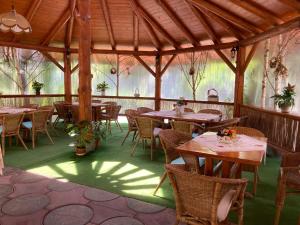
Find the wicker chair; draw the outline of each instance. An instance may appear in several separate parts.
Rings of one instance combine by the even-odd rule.
[[[256,129],[248,127],[235,126],[233,127],[228,127],[236,130],[237,134],[242,134],[253,137],[254,138],[261,139],[265,139],[265,135],[260,131]],[[252,192],[255,196],[257,189],[257,184],[259,179],[259,175],[258,172],[259,166],[256,166],[244,164],[242,166],[242,171],[245,171],[254,173],[253,185],[253,189]]]
[[[244,195],[247,183],[247,179],[228,179],[216,177],[209,177],[189,172],[184,170],[185,167],[181,165],[175,165],[167,164],[166,167],[167,173],[172,185],[175,197],[176,207],[176,225],[178,225],[180,222],[195,225],[214,225],[227,224],[227,217],[230,210],[235,210],[238,214],[238,224],[243,225],[243,217]]]
[[[48,106],[43,106],[39,107],[39,110],[48,110],[49,112],[48,122],[51,128],[53,126],[52,122],[52,118],[54,113],[55,107],[51,105],[46,105]]]
[[[287,194],[291,194],[300,193],[300,153],[285,153],[284,155],[283,153],[278,181],[278,183],[277,192],[275,206],[276,204],[276,211],[275,216],[274,225],[278,225],[279,224],[281,211],[284,205],[284,202]]]
[[[142,139],[143,144],[143,148],[145,148],[145,142],[148,140],[150,140],[151,146],[151,160],[153,160],[153,148],[157,137],[159,137],[159,132],[162,130],[159,127],[163,125],[162,121],[146,117],[137,117],[135,118],[138,129],[138,139],[133,147],[131,152],[131,156],[133,156],[135,152],[137,146],[141,139]]]
[[[194,110],[190,108],[184,108],[184,112],[193,112],[194,114]]]
[[[218,110],[214,109],[202,109],[197,112],[199,113],[204,113],[211,114],[222,115],[222,112]]]
[[[79,122],[79,105],[72,105],[71,108],[72,122],[73,124],[74,122],[74,124]]]
[[[24,114],[7,114],[3,116],[2,122],[0,127],[0,131],[2,142],[2,151],[3,157],[5,154],[5,137],[9,137],[16,136],[26,150],[28,150],[28,149],[23,140],[20,134],[20,130],[21,124],[23,120],[24,116]]]
[[[58,123],[60,120],[64,120],[63,121],[65,125],[68,120],[69,122],[70,117],[69,113],[69,109],[64,102],[55,102],[54,105],[55,108],[57,113],[57,117],[55,121],[54,122],[53,126],[55,127]]]
[[[229,127],[238,125],[239,121],[240,123],[240,118],[233,118],[231,119],[223,120],[219,122],[217,122],[205,128],[206,131],[209,131],[216,132],[221,129],[227,128]]]
[[[125,110],[125,114],[128,121],[128,131],[123,140],[121,145],[123,145],[125,141],[130,133],[130,132],[134,132],[134,134],[132,140],[133,142],[135,138],[138,130],[135,120],[135,117],[139,115],[138,114],[137,110],[129,109],[127,110]]]
[[[181,121],[171,121],[171,126],[173,130],[181,132],[187,135],[192,136],[193,131],[195,124],[191,122]]]
[[[101,103],[103,101],[101,100],[92,100],[92,103]]]
[[[32,148],[34,149],[35,147],[36,137],[38,133],[45,133],[52,144],[54,144],[54,143],[47,129],[47,122],[49,115],[50,111],[44,110],[38,110],[40,111],[33,112],[32,115],[32,121],[23,122],[22,125],[23,128],[28,131],[31,131],[32,137]]]
[[[165,154],[165,160],[166,164],[181,164],[181,165],[185,164],[185,160],[180,156],[176,150],[176,147],[190,140],[191,140],[191,135],[183,133],[182,132],[169,129],[164,130],[160,131],[159,136],[161,144]],[[158,190],[167,177],[167,175],[166,171],[165,171],[161,178],[159,183],[156,188],[154,192],[154,196]],[[205,161],[205,159],[203,158],[199,158],[199,164],[197,163],[199,165],[203,166]]]
[[[39,105],[37,104],[27,104],[20,107],[23,108],[27,108],[34,109],[38,109],[39,107]]]
[[[106,130],[111,133],[112,129],[111,128],[111,122],[114,121],[116,125],[120,128],[121,132],[122,131],[124,130],[122,128],[118,121],[118,116],[121,109],[121,106],[119,105],[109,105],[105,107],[105,112],[101,110],[97,111],[97,120],[104,121],[102,120],[106,121]]]
[[[102,103],[104,104],[110,105],[117,106],[117,102],[109,101],[105,102]]]
[[[145,107],[138,107],[137,110],[138,113],[141,114],[150,112],[155,111],[153,109]]]

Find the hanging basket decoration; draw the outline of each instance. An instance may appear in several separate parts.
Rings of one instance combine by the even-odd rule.
[[[285,77],[287,77],[288,73],[288,69],[282,64],[280,63],[276,68],[275,73],[276,73],[280,76]]]
[[[278,61],[279,61],[277,57],[272,57],[269,62],[270,68],[274,68],[273,69],[277,67]]]
[[[116,68],[114,66],[113,69],[112,67],[110,71],[112,75],[115,75],[117,72]]]
[[[191,67],[189,71],[189,75],[193,76],[195,73],[195,71],[194,67]]]

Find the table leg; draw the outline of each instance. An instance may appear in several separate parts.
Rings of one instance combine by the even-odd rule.
[[[223,161],[222,166],[222,177],[225,178],[229,178],[230,176],[231,165],[232,163],[227,161]]]
[[[212,158],[208,158],[208,156],[205,160],[205,165],[204,174],[208,176],[212,176],[213,174],[213,160]]]

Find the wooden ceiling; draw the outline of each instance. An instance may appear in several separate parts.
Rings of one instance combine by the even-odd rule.
[[[91,0],[92,45],[94,49],[142,51],[164,51],[211,45],[217,45],[245,40],[260,34],[280,25],[296,20],[300,20],[300,1],[295,0],[170,0]],[[32,26],[32,34],[14,35],[10,33],[0,33],[0,45],[19,44],[15,46],[47,46],[78,49],[78,25],[76,19],[78,11],[75,0],[14,0],[17,12],[27,17]],[[9,11],[11,7],[11,0],[0,0],[0,14]]]

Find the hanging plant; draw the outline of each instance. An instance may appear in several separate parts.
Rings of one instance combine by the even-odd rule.
[[[112,75],[115,75],[117,72],[117,70],[114,66],[113,69],[112,67],[110,71]]]
[[[269,62],[270,68],[276,68],[277,64],[278,64],[278,60],[277,57],[272,57]]]
[[[189,71],[189,75],[191,75],[191,76],[195,74],[195,70],[193,66],[192,66]]]

